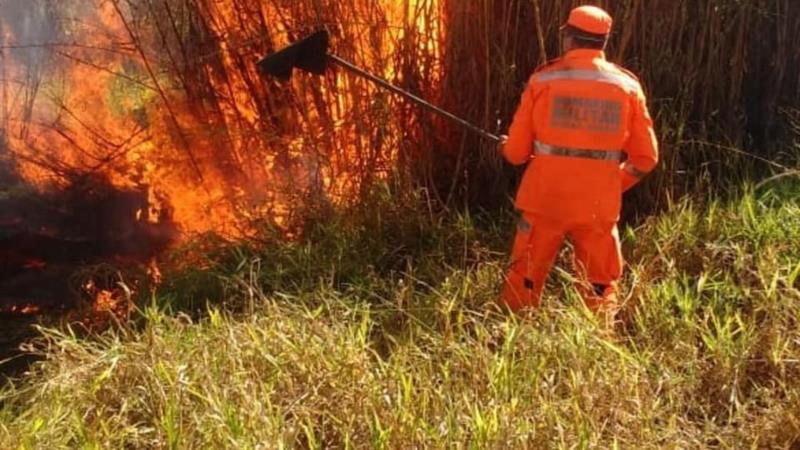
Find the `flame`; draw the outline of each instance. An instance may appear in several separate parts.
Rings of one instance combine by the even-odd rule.
[[[121,309],[121,305],[124,300],[113,292],[108,290],[100,290],[97,295],[93,304],[93,310],[97,313],[107,312],[112,313]]]
[[[149,277],[151,282],[154,286],[158,286],[162,284],[163,278],[162,273],[155,259],[153,259],[148,263],[147,274]]]
[[[28,269],[34,269],[32,270],[41,269],[47,267],[47,263],[44,261],[40,259],[31,259],[23,264],[23,268]]]
[[[207,30],[205,41],[183,42],[178,35],[162,36],[151,28],[137,29],[130,12],[118,2],[81,0],[92,7],[72,18],[67,7],[62,11],[69,25],[61,41],[47,47],[51,60],[46,69],[33,73],[10,47],[44,43],[21,42],[1,20],[3,52],[2,120],[3,138],[25,180],[37,186],[63,185],[70,171],[100,173],[121,189],[147,189],[149,208],[138,211],[136,219],[157,223],[169,216],[187,237],[211,232],[233,239],[256,234],[264,220],[281,226],[289,220],[302,192],[335,204],[345,203],[367,181],[387,177],[415,119],[407,114],[400,123],[391,120],[396,99],[341,71],[321,81],[298,75],[291,85],[293,94],[279,92],[260,79],[252,62],[266,51],[265,40],[270,40],[273,49],[289,43],[298,31],[291,27],[309,18],[299,2],[260,2],[246,21],[238,1],[197,2],[193,7]],[[368,69],[401,84],[406,81],[398,52],[410,46],[424,53],[432,66],[440,57],[438,21],[429,19],[440,13],[440,0],[357,0],[364,21],[334,23],[343,50]],[[170,51],[190,45],[208,50],[186,61]],[[379,128],[365,128],[361,115],[374,113],[388,116]],[[377,5],[384,19],[376,26],[367,24]],[[204,98],[192,98],[195,87],[211,87]],[[275,26],[264,37],[263,18]],[[436,84],[438,73],[435,67],[426,70]],[[375,173],[364,173],[366,164],[373,164]],[[152,18],[158,27],[161,16]],[[341,7],[334,3],[332,15]],[[353,43],[346,36],[359,36]],[[179,70],[182,63],[192,68]]]
[[[114,275],[102,270],[95,273],[89,272],[88,277],[81,287],[82,295],[88,302],[82,308],[70,312],[71,319],[84,325],[87,330],[102,330],[114,323],[126,320],[135,309],[134,299],[141,290],[152,289],[160,284],[161,280],[160,271],[155,261],[151,261],[146,271],[148,280],[126,280],[124,276],[118,272]]]
[[[13,305],[6,310],[0,309],[0,314],[6,314],[14,316],[24,315],[27,316],[31,316],[39,314],[41,312],[41,308],[39,306],[31,304],[24,304],[22,305]]]
[[[259,234],[265,226],[282,228],[289,239],[293,236],[292,217],[305,202],[334,206],[347,203],[372,182],[391,177],[397,160],[420,131],[419,112],[381,89],[338,69],[323,77],[297,74],[288,86],[260,78],[253,63],[263,55],[284,46],[321,24],[329,28],[334,38],[334,51],[368,70],[434,101],[441,78],[441,0],[352,0],[348,2],[323,1],[328,7],[313,11],[307,2],[255,2],[243,10],[241,0],[184,3],[187,15],[193,15],[191,25],[171,28],[172,12],[164,10],[170,2],[148,2],[150,12],[128,10],[130,2],[99,0],[65,0],[48,4],[58,17],[36,16],[43,30],[53,28],[46,36],[31,37],[4,12],[0,22],[0,175],[8,160],[25,182],[43,190],[68,186],[75,176],[98,176],[123,191],[146,192],[147,202],[132,215],[138,224],[176,222],[186,240],[209,232],[232,240]],[[90,328],[100,328],[132,312],[131,300],[146,283],[128,285],[106,273],[77,286],[86,306],[74,316]],[[47,312],[52,306],[21,303],[1,310],[5,313],[29,315]],[[151,287],[161,283],[162,274],[154,259],[145,264]],[[39,257],[21,263],[26,270],[47,271],[51,264]],[[12,3],[18,9],[41,3],[33,1]]]

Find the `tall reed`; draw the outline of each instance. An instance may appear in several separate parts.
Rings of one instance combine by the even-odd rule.
[[[607,8],[616,19],[607,57],[639,74],[648,94],[662,148],[662,168],[634,196],[634,209],[643,204],[657,205],[689,191],[737,185],[743,177],[760,176],[797,167],[797,152],[789,141],[786,111],[800,100],[800,53],[795,50],[800,39],[800,4],[790,0],[715,1],[703,0],[594,1],[521,1],[479,0],[474,2],[446,1],[445,16],[447,35],[444,95],[449,107],[491,128],[500,120],[507,125],[525,82],[536,66],[559,55],[558,29],[572,7],[591,2]],[[494,149],[467,135],[465,143],[454,142],[467,157],[464,163],[447,165],[473,204],[494,205],[510,188],[508,171],[500,171]]]
[[[785,110],[800,101],[800,55],[795,48],[800,36],[800,5],[790,0],[711,1],[635,0],[623,2],[597,1],[617,18],[607,57],[639,74],[648,94],[662,146],[662,167],[630,203],[657,205],[693,190],[719,187],[748,176],[759,176],[797,166],[796,152],[788,148]],[[537,66],[560,55],[558,29],[571,9],[584,1],[460,0],[387,2],[376,0],[331,2],[313,0],[273,9],[258,2],[233,1],[239,21],[218,25],[221,12],[200,1],[189,2],[190,8],[208,28],[218,28],[206,38],[219,50],[232,53],[241,63],[224,65],[225,72],[251,73],[245,61],[259,50],[268,51],[315,28],[326,27],[334,31],[334,50],[401,85],[497,133],[506,130],[527,78]],[[271,85],[265,90],[252,82],[253,102],[272,106],[256,125],[266,133],[286,132],[296,120],[315,120],[325,142],[307,141],[332,172],[345,172],[352,182],[368,188],[378,172],[400,174],[404,182],[429,187],[441,201],[492,207],[506,204],[506,195],[513,191],[516,170],[504,167],[492,144],[341,73],[322,81],[302,77],[302,92],[312,91],[313,101],[288,102],[294,111],[275,127],[276,100],[293,96],[283,86]],[[269,38],[266,48],[258,44],[234,50],[236,43],[259,37]],[[330,111],[343,107],[346,112],[334,121]],[[317,115],[303,112],[313,106]]]
[[[422,186],[439,205],[465,204],[493,209],[507,206],[519,172],[503,164],[492,144],[338,69],[320,77],[297,73],[292,82],[282,83],[259,76],[254,63],[261,57],[322,27],[332,32],[333,52],[496,133],[505,132],[527,79],[536,67],[559,55],[558,28],[577,1],[509,0],[304,0],[289,2],[246,0],[114,0],[115,27],[106,27],[110,49],[88,49],[66,41],[48,43],[52,80],[73,65],[117,74],[108,96],[130,98],[138,105],[132,117],[147,128],[160,152],[155,162],[214,182],[204,189],[235,204],[243,217],[270,216],[300,204],[316,206],[361,200],[379,182],[388,182],[397,194]],[[800,4],[792,0],[633,0],[593,2],[608,8],[617,20],[607,56],[639,74],[648,94],[662,145],[662,166],[633,197],[631,213],[657,207],[684,193],[738,183],[744,177],[767,176],[796,167],[799,159],[790,138],[796,132],[788,122],[800,97],[800,51]],[[49,15],[62,18],[60,39],[78,35],[73,24],[92,19],[86,12],[76,18],[77,2],[49,2]],[[70,137],[81,134],[108,111],[92,111],[71,122],[58,123]],[[85,139],[100,156],[119,151],[96,143],[124,141],[124,135]],[[42,70],[28,88],[46,84],[48,72]],[[48,159],[58,161],[64,153],[54,146]]]

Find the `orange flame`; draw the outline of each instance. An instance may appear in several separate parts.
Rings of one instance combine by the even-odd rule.
[[[38,186],[61,184],[71,169],[104,175],[118,188],[147,188],[151,209],[138,212],[137,219],[157,223],[169,215],[187,236],[211,232],[233,239],[257,233],[264,218],[281,226],[294,210],[295,192],[309,192],[334,204],[347,201],[366,178],[386,177],[407,133],[408,123],[390,123],[378,130],[364,128],[358,114],[382,114],[393,107],[389,96],[342,73],[336,73],[331,84],[300,77],[292,83],[295,101],[307,106],[291,109],[292,97],[266,89],[251,63],[264,51],[263,17],[279,24],[268,38],[275,44],[286,44],[297,35],[282,18],[302,19],[302,8],[292,2],[261,2],[250,23],[242,23],[242,12],[235,1],[198,2],[195,6],[219,48],[183,64],[197,64],[183,73],[211,86],[208,98],[193,98],[177,86],[181,83],[189,85],[193,80],[177,79],[175,56],[166,52],[160,35],[152,30],[135,28],[129,11],[114,2],[93,0],[93,12],[70,22],[69,38],[75,45],[53,45],[50,71],[33,77],[14,53],[3,49],[4,76],[2,114],[5,139],[25,180]],[[335,24],[343,34],[361,36],[357,42],[342,42],[343,50],[356,54],[356,62],[394,81],[403,82],[403,73],[394,56],[409,39],[435,62],[441,49],[437,40],[420,36],[437,36],[437,21],[425,19],[440,12],[439,0],[362,0],[366,21],[377,3],[385,18],[381,28],[345,23]],[[4,45],[27,45],[8,32],[2,38]],[[375,166],[377,173],[363,174],[365,161],[386,161]],[[348,44],[374,49],[372,53],[347,49]],[[387,154],[373,148],[377,141]],[[371,33],[353,32],[358,26]]]
[[[36,315],[40,313],[42,309],[38,306],[29,304],[22,305],[13,305],[8,309],[7,313],[13,315]]]
[[[107,312],[112,313],[118,311],[121,307],[122,299],[109,290],[102,290],[97,293],[93,306],[94,312]]]

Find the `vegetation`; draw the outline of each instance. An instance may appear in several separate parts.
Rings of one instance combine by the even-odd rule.
[[[26,108],[10,108],[11,124],[6,131],[18,159],[53,170],[56,176],[66,167],[108,172],[111,178],[146,184],[166,193],[176,204],[176,217],[193,231],[203,216],[218,231],[231,224],[230,213],[214,221],[199,212],[205,204],[214,204],[210,212],[232,209],[238,220],[253,219],[253,204],[273,216],[287,213],[282,205],[298,196],[327,197],[336,203],[356,202],[367,196],[375,184],[393,177],[403,190],[423,186],[440,205],[505,209],[505,196],[514,191],[517,172],[504,166],[492,145],[352,76],[336,69],[324,77],[297,75],[290,84],[260,78],[253,62],[322,26],[332,31],[332,51],[496,133],[505,131],[525,82],[535,67],[559,55],[558,28],[576,2],[563,0],[313,0],[274,2],[256,0],[70,1],[36,0],[34,27],[22,27],[12,14],[5,21],[8,59],[27,69],[11,79],[27,80]],[[640,75],[648,95],[662,145],[663,159],[659,171],[632,197],[640,210],[656,210],[684,194],[737,184],[741,176],[769,176],[798,166],[796,153],[785,151],[793,123],[797,128],[800,55],[793,44],[800,22],[800,3],[793,0],[596,0],[617,18],[607,56]],[[59,145],[36,141],[57,114],[59,133],[43,134]],[[91,87],[82,83],[88,76],[96,80]],[[211,198],[196,198],[205,189]],[[94,108],[109,112],[100,118]]]
[[[288,85],[259,78],[254,61],[321,26],[331,30],[334,52],[493,131],[503,131],[530,71],[558,53],[557,28],[575,2],[563,0],[312,0],[281,2],[256,0],[64,1],[10,2],[0,15],[3,101],[0,152],[2,178],[19,173],[19,183],[63,187],[66,174],[100,175],[119,186],[148,192],[150,218],[137,206],[136,221],[163,219],[198,237],[163,258],[164,282],[140,299],[134,317],[100,332],[65,322],[40,328],[41,337],[27,345],[42,358],[28,374],[0,389],[0,448],[797,448],[800,444],[800,187],[797,183],[800,87],[796,46],[800,3],[795,0],[661,0],[599,1],[618,19],[608,55],[642,75],[662,143],[661,169],[627,198],[624,246],[629,265],[623,285],[623,325],[607,331],[581,305],[569,274],[569,248],[550,278],[544,310],[528,317],[509,314],[496,305],[514,219],[508,201],[516,176],[490,145],[340,71],[323,77],[298,75]]]
[[[220,252],[212,272],[172,274],[173,290],[160,291],[142,311],[139,326],[125,325],[88,340],[68,331],[46,330],[38,347],[46,358],[25,381],[3,391],[0,448],[547,448],[709,448],[788,448],[800,442],[800,327],[800,208],[797,185],[782,184],[772,189],[746,193],[736,201],[680,202],[665,214],[624,232],[631,267],[624,287],[626,324],[609,337],[580,305],[564,270],[553,274],[544,311],[530,318],[505,314],[495,306],[508,225],[467,215],[445,217],[407,214],[407,209],[390,203],[320,225],[299,242],[255,249],[235,248]],[[179,312],[190,293],[223,292],[228,309],[211,305],[199,316]]]

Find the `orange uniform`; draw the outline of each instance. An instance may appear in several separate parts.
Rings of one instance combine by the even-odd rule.
[[[518,165],[529,163],[514,203],[522,214],[512,253],[511,267],[503,293],[503,301],[514,310],[538,306],[547,275],[566,237],[570,236],[575,248],[576,270],[583,281],[580,286],[588,307],[596,310],[616,303],[615,286],[622,273],[622,260],[617,229],[623,193],[656,167],[658,159],[658,145],[642,88],[636,77],[629,72],[607,61],[602,50],[579,48],[567,52],[564,57],[535,72],[531,77],[513,121],[503,153],[508,162]]]

